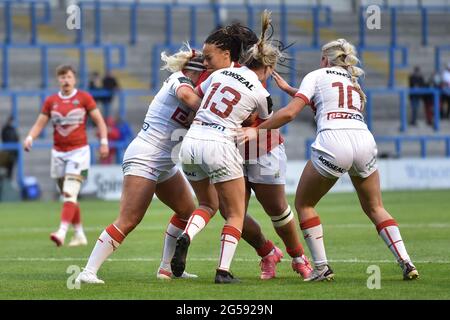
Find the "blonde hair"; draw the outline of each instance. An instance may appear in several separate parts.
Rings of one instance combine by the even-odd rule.
[[[202,64],[203,56],[201,51],[197,51],[191,48],[187,41],[182,48],[176,53],[172,55],[167,55],[164,50],[161,54],[161,59],[165,64],[161,68],[161,70],[167,70],[173,73],[186,69],[197,71],[202,71],[206,69]],[[183,50],[184,47],[188,50]]]
[[[360,86],[358,82],[358,78],[364,75],[364,70],[356,66],[361,62],[357,57],[357,53],[355,47],[345,39],[338,39],[325,44],[322,48],[322,55],[328,58],[329,64],[332,66],[338,66],[342,67],[348,71],[351,76],[351,80],[356,90],[360,94],[362,106],[363,109],[367,100],[366,96]]]
[[[282,54],[278,48],[272,45],[268,37],[267,36],[267,32],[271,24],[271,12],[265,9],[261,16],[261,25],[262,29],[261,34],[257,43],[250,47],[247,51],[243,53],[241,57],[240,62],[245,65],[252,69],[262,67],[262,66],[275,68],[279,58],[282,57]]]

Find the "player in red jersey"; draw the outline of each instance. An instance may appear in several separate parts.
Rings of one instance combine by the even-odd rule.
[[[293,270],[301,274],[303,278],[309,277],[312,269],[301,245],[292,212],[286,200],[284,187],[285,183],[286,158],[281,139],[272,139],[279,137],[277,130],[275,137],[268,137],[269,142],[266,149],[267,155],[260,154],[257,160],[244,165],[244,170],[246,177],[246,211],[252,190],[255,192],[257,199],[262,205],[267,214],[271,217],[272,222],[277,233],[283,241],[289,255],[293,258],[292,265]],[[252,30],[239,24],[235,24],[217,30],[208,36],[204,43],[203,52],[205,59],[206,72],[202,75],[196,85],[198,85],[207,79],[209,74],[219,69],[231,67],[239,67],[238,61],[242,51],[257,43],[258,38]],[[253,247],[261,258],[261,279],[270,279],[276,276],[276,264],[280,262],[282,255],[281,250],[274,245],[272,241],[266,240],[259,225],[250,215],[246,213],[241,237]],[[246,121],[256,127],[259,123],[256,116],[251,121]],[[225,212],[224,208],[220,208],[221,213]]]
[[[96,103],[90,94],[75,88],[76,82],[76,71],[71,65],[62,65],[55,70],[60,87],[59,93],[50,96],[45,100],[42,110],[24,142],[24,151],[30,151],[34,140],[38,137],[51,118],[54,129],[53,137],[54,141],[51,159],[51,177],[56,179],[60,191],[63,197],[63,204],[60,227],[56,232],[50,234],[50,238],[58,247],[64,244],[66,233],[71,223],[74,227],[75,233],[68,246],[87,245],[87,240],[82,227],[80,209],[77,199],[83,181],[87,176],[90,163],[90,149],[88,145],[86,130],[86,122],[88,113],[100,132],[100,157],[106,157],[109,152],[107,136],[107,128],[101,113],[96,107]]]

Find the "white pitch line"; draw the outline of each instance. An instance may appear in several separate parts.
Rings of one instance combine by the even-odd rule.
[[[0,261],[7,262],[59,262],[82,261],[87,261],[87,258],[71,257],[53,258],[47,257],[6,257],[4,258],[0,258]],[[329,262],[332,263],[394,263],[396,262],[393,260],[374,260],[358,259],[355,258],[351,259],[330,259]],[[107,259],[108,262],[158,262],[161,260],[158,258],[146,258],[139,257],[135,258],[119,258]],[[431,263],[440,264],[450,264],[450,260],[415,260],[414,263],[421,264],[427,264]],[[190,261],[197,261],[204,262],[217,261],[217,257],[193,257],[187,259]],[[232,260],[240,262],[259,262],[259,259],[249,258],[235,258]],[[283,261],[290,261],[289,259],[283,259]]]
[[[32,227],[28,228],[24,227],[20,227],[18,228],[0,228],[0,234],[7,233],[36,233],[53,232],[56,228],[42,227]],[[400,228],[422,229],[426,228],[433,229],[443,229],[450,228],[450,223],[429,223],[427,224],[400,224]],[[324,229],[331,228],[353,229],[366,228],[376,228],[371,224],[323,224]],[[167,226],[165,223],[164,225],[138,226],[136,230],[147,231],[154,231],[165,230]],[[88,232],[100,231],[104,230],[105,226],[88,226],[83,229]]]

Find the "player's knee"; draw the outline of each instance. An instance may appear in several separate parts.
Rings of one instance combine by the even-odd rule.
[[[201,207],[208,211],[208,213],[212,216],[216,215],[215,214],[219,209],[219,203],[214,201],[210,201],[206,202],[203,201],[199,202],[199,207]]]
[[[269,204],[266,204],[263,206],[266,213],[270,215],[268,216],[277,216],[283,213],[288,209],[290,210],[290,208],[285,199],[281,199],[278,201],[276,201]]]
[[[272,223],[275,228],[283,227],[284,226],[288,224],[294,217],[294,215],[289,205],[288,206],[280,215],[272,216],[271,217]]]
[[[63,187],[62,191],[63,197],[63,201],[66,202],[70,202],[77,203],[78,195],[80,191],[82,182],[81,178],[73,176],[66,176],[64,179]]]
[[[305,203],[297,203],[297,201],[295,205],[297,213],[300,217],[302,216],[309,215],[315,212],[314,207]]]
[[[218,205],[217,207],[213,207],[209,204],[199,203],[199,208],[205,210],[212,218],[218,210]]]

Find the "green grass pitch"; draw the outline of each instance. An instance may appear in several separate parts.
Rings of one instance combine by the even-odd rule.
[[[242,240],[239,244],[232,267],[233,273],[243,281],[239,284],[229,285],[215,285],[213,281],[219,252],[219,240],[223,219],[217,215],[200,235],[191,243],[186,271],[200,275],[198,279],[162,281],[155,277],[161,254],[164,231],[171,213],[169,209],[157,201],[153,203],[144,220],[102,267],[99,272],[99,277],[106,281],[106,285],[94,286],[82,285],[81,289],[68,289],[67,284],[70,274],[66,272],[70,265],[84,266],[98,236],[104,227],[111,223],[118,213],[118,202],[81,201],[82,214],[89,241],[88,247],[66,248],[56,248],[47,236],[58,226],[60,204],[56,202],[0,203],[0,299],[234,299],[238,300],[253,299],[450,299],[450,211],[449,190],[436,191],[408,192],[385,192],[383,196],[386,207],[399,223],[407,248],[421,275],[419,281],[403,282],[400,269],[394,261],[393,257],[360,208],[355,194],[328,194],[318,207],[323,225],[328,258],[335,272],[335,281],[327,283],[305,283],[290,269],[290,259],[286,253],[282,262],[278,265],[277,278],[267,281],[259,280],[259,260],[253,249]],[[281,241],[276,235],[268,218],[253,197],[249,210],[261,224],[265,234],[285,251]],[[367,268],[371,265],[379,265],[381,272],[381,289],[367,289],[368,276]],[[66,244],[73,233],[69,232]],[[293,206],[293,197],[288,199]]]

